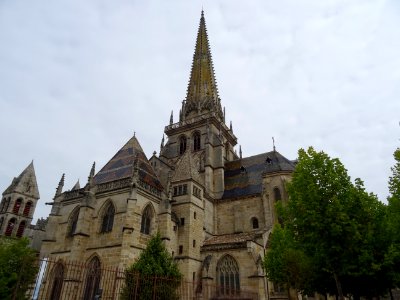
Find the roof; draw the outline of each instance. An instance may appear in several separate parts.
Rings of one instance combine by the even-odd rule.
[[[259,232],[249,232],[245,233],[239,233],[229,234],[214,236],[204,241],[203,245],[206,246],[215,245],[232,244],[236,244],[245,242],[250,241],[254,241],[257,237],[261,236]]]
[[[10,185],[3,193],[3,195],[8,194],[13,192],[17,192],[32,195],[33,198],[39,199],[40,197],[36,178],[34,166],[32,161],[22,172],[18,177],[15,177]]]
[[[138,159],[139,175],[139,179],[160,191],[164,189],[163,188],[157,176],[152,168],[137,139],[134,135],[94,177],[95,183],[98,184],[109,182],[121,179],[132,177],[133,173],[133,165],[136,158]]]
[[[225,163],[225,172],[224,176],[225,186],[225,190],[222,199],[250,196],[253,195],[261,194],[262,190],[262,180],[263,174],[269,174],[277,172],[293,172],[295,165],[295,163],[289,160],[276,151],[273,151],[265,153]]]

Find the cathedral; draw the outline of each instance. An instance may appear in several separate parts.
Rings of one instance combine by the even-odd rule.
[[[275,212],[275,202],[287,200],[285,184],[290,178],[296,164],[282,155],[274,147],[272,151],[248,157],[242,157],[241,149],[236,152],[237,139],[231,126],[225,123],[225,114],[218,92],[203,11],[198,30],[187,93],[176,121],[171,113],[169,123],[165,126],[159,154],[155,152],[148,158],[135,135],[123,145],[109,161],[97,173],[94,163],[90,171],[87,184],[81,188],[78,182],[71,190],[63,191],[64,175],[60,181],[53,200],[40,255],[44,257],[93,263],[103,266],[127,267],[136,260],[153,233],[159,232],[164,243],[178,265],[185,279],[196,284],[209,284],[232,290],[250,290],[259,294],[259,300],[275,296],[280,290],[265,278],[262,261],[268,246],[268,237],[277,218]],[[17,185],[26,190],[11,199],[12,187],[3,192],[7,207],[23,206],[28,218],[39,196],[36,186],[22,183],[22,178],[11,185]],[[22,224],[13,232],[11,228],[24,221],[23,217],[13,217],[13,209],[3,213],[3,205],[1,209],[5,224],[13,219],[15,224],[6,226],[5,233],[20,235]],[[32,173],[33,164],[20,177]],[[31,182],[37,180],[31,175]]]

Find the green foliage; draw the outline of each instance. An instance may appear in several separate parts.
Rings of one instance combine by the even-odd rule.
[[[154,297],[161,300],[164,299],[178,299],[177,288],[180,284],[182,277],[177,265],[173,260],[171,256],[167,251],[160,237],[159,232],[151,238],[146,248],[141,254],[137,261],[128,268],[125,272],[125,286],[121,294],[121,299],[134,299],[135,295],[140,295],[140,299],[154,299]]]
[[[297,246],[295,241],[289,232],[283,228],[278,224],[274,228],[273,232],[269,239],[269,246],[270,248],[266,255],[264,262],[267,277],[274,282],[284,286],[289,286],[303,293],[311,292],[308,288],[308,282],[312,281],[313,269],[312,260]]]
[[[0,237],[0,299],[27,299],[26,293],[30,285],[34,283],[36,275],[38,271],[36,252],[28,247],[29,242],[26,238],[19,239]]]
[[[358,179],[352,183],[343,164],[337,159],[333,159],[323,152],[316,152],[312,147],[306,151],[300,148],[298,163],[294,172],[292,180],[288,185],[289,200],[286,206],[277,211],[284,221],[285,229],[285,238],[292,237],[293,241],[288,249],[294,249],[299,252],[299,260],[304,260],[305,267],[312,265],[314,270],[312,278],[307,279],[300,276],[294,281],[288,279],[287,272],[288,268],[283,268],[281,276],[275,278],[280,280],[284,278],[291,287],[304,291],[312,290],[322,293],[336,294],[342,298],[344,294],[349,294],[357,298],[361,296],[370,297],[385,294],[390,286],[387,281],[385,255],[390,244],[386,227],[386,208],[373,194],[369,194],[365,191],[362,181]],[[278,254],[277,259],[288,251],[282,248],[281,253],[275,251],[272,241],[271,248]],[[282,260],[283,265],[288,264],[289,260]],[[266,263],[268,269],[268,257]],[[295,271],[299,269],[296,265]]]
[[[390,195],[388,198],[388,227],[390,231],[391,245],[387,253],[385,262],[389,273],[393,282],[393,286],[400,286],[400,233],[399,235],[400,229],[400,147],[394,153],[395,165],[391,168],[392,172],[392,175],[389,179],[389,187]]]

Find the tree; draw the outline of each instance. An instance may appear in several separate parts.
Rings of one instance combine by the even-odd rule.
[[[311,292],[310,287],[308,283],[312,281],[313,273],[313,265],[311,259],[300,249],[289,231],[277,224],[274,228],[272,233],[268,241],[269,248],[264,260],[264,265],[267,277],[273,282],[283,286],[290,287],[304,294]]]
[[[391,169],[392,175],[389,179],[389,190],[390,194],[388,198],[388,227],[390,232],[391,244],[386,256],[386,265],[388,269],[392,283],[392,287],[400,287],[400,233],[399,235],[400,229],[400,148],[397,148],[395,152],[394,151],[395,165]]]
[[[337,159],[332,159],[323,152],[317,152],[311,147],[306,151],[300,148],[298,162],[291,181],[288,185],[289,202],[281,209],[280,216],[283,220],[287,235],[292,237],[297,250],[304,254],[300,259],[306,259],[310,261],[314,270],[312,279],[307,284],[312,286],[303,286],[304,279],[298,280],[295,284],[302,284],[296,287],[291,285],[299,290],[312,290],[323,293],[337,294],[342,300],[345,294],[350,294],[357,298],[361,296],[378,296],[388,290],[387,284],[380,278],[384,278],[384,265],[385,253],[388,246],[385,224],[386,207],[378,201],[375,195],[366,193],[361,180],[357,179],[355,184],[352,183],[343,164]],[[364,284],[371,281],[371,285]]]
[[[140,255],[137,261],[130,266],[125,272],[125,286],[121,295],[121,299],[135,299],[135,295],[140,295],[140,299],[152,299],[156,298],[161,300],[164,299],[178,299],[177,291],[176,290],[181,281],[182,277],[177,265],[173,260],[172,256],[168,253],[162,241],[159,232],[151,238],[145,250]]]
[[[31,284],[35,283],[35,278],[38,271],[36,252],[28,247],[29,241],[25,238],[18,239],[5,237],[0,237],[0,299],[27,299],[26,294]]]

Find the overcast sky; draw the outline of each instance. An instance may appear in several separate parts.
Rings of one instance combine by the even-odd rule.
[[[176,122],[181,102],[185,97],[201,10],[203,6],[222,105],[226,107],[226,122],[232,120],[235,133],[245,157],[272,150],[272,137],[275,137],[277,150],[289,159],[296,159],[298,148],[312,146],[342,160],[353,180],[357,176],[364,180],[367,190],[376,193],[383,202],[388,194],[387,183],[393,161],[392,153],[400,143],[400,0],[325,0],[189,1],[79,0],[37,1],[1,0],[0,5],[0,190],[4,191],[12,181],[33,159],[41,196],[34,218],[46,217],[51,209],[43,203],[51,201],[62,173],[66,173],[65,190],[70,189],[79,178],[82,186],[86,184],[91,165],[96,160],[97,172],[135,132],[148,157],[159,148],[164,128],[168,124],[170,113],[174,109]]]

